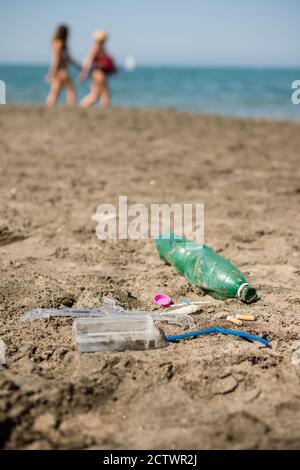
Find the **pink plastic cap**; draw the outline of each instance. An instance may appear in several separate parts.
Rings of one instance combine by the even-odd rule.
[[[163,307],[167,307],[172,303],[172,299],[167,295],[159,293],[154,296],[152,300],[153,300],[153,302]]]

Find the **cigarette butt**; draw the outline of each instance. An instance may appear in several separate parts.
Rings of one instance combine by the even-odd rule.
[[[231,316],[227,316],[226,320],[239,326],[243,325],[242,324],[242,321],[236,318]]]
[[[238,320],[249,321],[255,321],[255,317],[252,315],[236,315],[236,317]]]

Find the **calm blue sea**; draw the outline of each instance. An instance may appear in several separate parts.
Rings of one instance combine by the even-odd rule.
[[[111,79],[114,106],[121,106],[155,108],[171,108],[199,113],[215,113],[225,115],[248,117],[265,117],[295,119],[300,119],[300,105],[294,105],[291,101],[292,90],[291,85],[293,81],[300,80],[300,69],[254,69],[220,68],[174,67],[139,67],[132,72],[122,71]],[[47,71],[47,66],[8,66],[0,65],[0,80],[6,81],[7,93],[7,103],[43,104],[48,91],[48,86],[43,79]],[[79,99],[88,91],[88,83],[77,84]]]

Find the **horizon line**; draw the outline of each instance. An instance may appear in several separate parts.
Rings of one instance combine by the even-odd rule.
[[[219,68],[226,69],[272,69],[281,70],[283,69],[300,70],[300,65],[280,65],[276,64],[272,65],[244,64],[204,64],[195,64],[189,63],[185,64],[175,63],[144,63],[140,62],[142,63],[137,63],[136,68],[155,68],[159,67],[164,68],[186,68],[221,69]],[[17,62],[0,62],[0,66],[27,66],[31,67],[38,66],[49,67],[49,62]]]

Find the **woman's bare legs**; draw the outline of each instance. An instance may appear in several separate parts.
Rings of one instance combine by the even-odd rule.
[[[66,90],[67,99],[67,103],[69,107],[72,107],[76,105],[76,93],[75,88],[71,79],[68,79],[65,84]]]
[[[58,99],[62,88],[62,84],[60,80],[58,79],[53,79],[51,83],[51,87],[46,101],[46,105],[49,107],[53,107],[56,103]]]
[[[97,83],[94,83],[92,80],[90,91],[90,93],[83,98],[80,104],[81,107],[84,108],[88,108],[90,107],[98,100],[101,93],[101,89]]]
[[[103,88],[100,100],[101,103],[100,103],[103,108],[108,108],[110,105],[110,91],[108,86],[105,82],[105,84]]]
[[[101,100],[101,106],[107,108],[110,103],[110,95],[109,90],[107,84],[106,76],[103,72],[99,70],[95,70],[92,74],[91,80],[91,86],[90,93],[85,97],[83,99],[80,104],[82,108],[87,108],[91,106],[98,101],[99,97]]]
[[[55,105],[59,97],[60,93],[63,88],[66,88],[67,102],[68,106],[76,106],[76,93],[75,88],[72,81],[69,76],[67,70],[59,70],[54,79],[51,80],[51,87],[46,103],[49,108]]]

